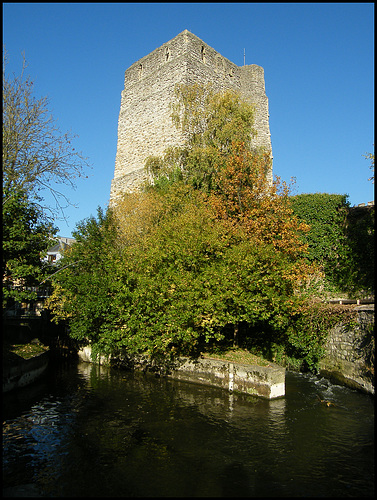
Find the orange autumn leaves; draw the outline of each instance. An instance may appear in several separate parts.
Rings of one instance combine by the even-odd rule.
[[[267,175],[271,161],[269,153],[253,153],[247,150],[244,143],[233,144],[232,153],[228,158],[224,167],[218,170],[215,175],[215,181],[216,189],[208,195],[208,200],[214,209],[219,219],[228,219],[235,225],[241,226],[248,236],[257,243],[272,244],[277,251],[281,251],[295,259],[306,254],[306,246],[301,240],[301,235],[309,230],[309,226],[299,221],[293,214],[289,201],[289,195],[290,187],[278,177],[270,184]]]

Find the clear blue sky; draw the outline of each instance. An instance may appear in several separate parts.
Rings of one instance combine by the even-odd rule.
[[[51,111],[63,133],[69,130],[78,135],[74,146],[88,157],[92,167],[88,179],[80,180],[76,190],[66,193],[78,207],[66,210],[70,222],[59,221],[60,235],[68,237],[78,221],[97,213],[97,206],[107,207],[114,170],[117,140],[117,126],[124,72],[131,64],[187,29],[231,61],[241,66],[246,50],[246,64],[257,64],[264,68],[267,95],[269,99],[270,125],[274,162],[274,174],[287,181],[295,176],[297,193],[312,193],[319,192],[348,194],[351,204],[365,203],[374,199],[374,184],[367,179],[373,174],[363,154],[374,151],[374,3],[364,3],[95,3],[4,3],[3,8],[3,41],[9,56],[8,71],[19,73],[22,61],[21,52],[25,51],[29,73],[34,80],[36,96],[49,96]]]

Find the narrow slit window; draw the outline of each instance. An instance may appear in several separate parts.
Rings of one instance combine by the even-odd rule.
[[[216,64],[215,69],[216,73],[221,73],[222,69],[222,61],[220,57],[218,55],[216,58]]]
[[[205,48],[203,45],[201,48],[201,58],[204,64],[206,61],[206,57],[205,59],[206,53]]]

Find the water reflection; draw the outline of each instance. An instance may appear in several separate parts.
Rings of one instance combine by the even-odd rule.
[[[5,421],[3,427],[3,480],[7,494],[16,494],[22,484],[43,496],[316,496],[367,496],[373,494],[374,475],[373,458],[373,401],[366,395],[331,384],[326,379],[287,373],[285,398],[270,401],[207,387],[140,374],[115,371],[97,365],[82,364],[56,367],[54,374],[31,399],[25,389],[5,400]],[[334,403],[332,407],[323,406],[317,395]]]

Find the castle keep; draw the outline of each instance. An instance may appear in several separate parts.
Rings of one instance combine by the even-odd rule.
[[[252,139],[252,146],[263,146],[271,152],[271,143],[269,127],[268,99],[265,93],[264,72],[262,67],[255,65],[238,66],[224,57],[188,30],[184,30],[174,38],[133,64],[125,72],[124,89],[121,95],[121,105],[118,123],[118,139],[114,177],[112,181],[110,199],[110,205],[123,193],[135,191],[145,177],[144,167],[146,158],[152,155],[161,155],[167,147],[182,145],[183,138],[172,123],[170,104],[174,98],[174,90],[177,83],[189,85],[194,83],[211,84],[215,92],[231,89],[239,93],[244,100],[253,103],[256,108],[256,113],[254,127],[257,131],[257,136]]]

